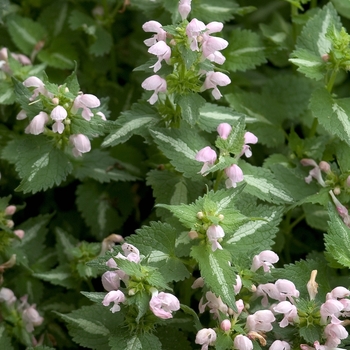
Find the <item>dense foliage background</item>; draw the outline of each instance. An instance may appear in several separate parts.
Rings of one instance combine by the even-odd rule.
[[[323,315],[320,308],[334,287],[350,288],[350,223],[347,208],[350,198],[350,108],[348,71],[350,66],[350,5],[348,0],[192,0],[190,13],[181,18],[178,0],[104,0],[78,1],[27,0],[19,1],[1,0],[0,8],[0,289],[0,349],[7,349],[112,349],[188,349],[211,346],[221,349],[250,349],[249,345],[237,345],[239,335],[248,336],[255,349],[289,349],[284,345],[271,347],[275,340],[287,341],[291,349],[322,349],[315,342],[325,345],[324,350],[350,346],[346,330],[350,313],[348,293],[334,298],[343,301],[343,309]],[[249,328],[247,317],[263,307],[256,287],[282,279],[292,281],[299,292],[287,298],[298,309],[298,315],[279,328],[280,314],[272,330]],[[108,269],[106,263],[111,257],[129,278],[122,277],[120,289],[126,297],[121,310],[113,313],[102,302],[107,294],[100,278]],[[160,34],[142,27],[148,21],[159,21],[168,34],[164,37],[172,56],[163,60],[159,72],[153,66],[158,60],[143,41]],[[159,291],[174,294],[181,303],[169,320],[149,309],[149,302]],[[202,55],[202,39],[210,34],[229,43],[221,49],[225,62]],[[208,27],[197,36],[186,34],[187,24],[195,18],[206,23],[224,23],[223,29],[208,33]],[[274,251],[280,259],[253,269],[251,261],[262,251]],[[160,90],[156,102],[150,100],[153,89],[144,82],[155,73],[168,87]],[[204,160],[198,159],[198,152],[208,145],[217,152],[207,171],[201,171]],[[344,326],[338,344],[332,343],[325,328],[328,323]],[[215,330],[217,341],[202,343],[195,337],[202,328]],[[234,165],[241,169],[245,178],[227,185],[228,169]],[[317,270],[318,293],[313,298],[307,285],[312,270]],[[210,306],[207,292],[221,298],[230,309]],[[141,262],[132,260],[123,241],[139,249]],[[226,140],[216,128],[223,123],[231,124],[233,130]],[[250,142],[252,157],[246,157],[247,131],[256,136],[259,142]],[[213,71],[224,73],[216,84],[204,80]],[[226,232],[212,240],[207,231],[213,226]],[[198,303],[206,294],[209,305],[210,312],[202,312]],[[44,111],[42,128],[29,123]],[[191,286],[198,277],[205,278],[200,290]],[[237,299],[245,305],[241,318],[237,316]],[[243,289],[233,290],[238,275],[242,279]],[[190,48],[191,40],[198,40],[199,52]],[[211,89],[217,86],[223,96],[219,99]],[[231,322],[228,330],[220,323],[227,319]],[[275,305],[269,293],[268,310]],[[55,116],[51,113],[57,105],[62,107]]]

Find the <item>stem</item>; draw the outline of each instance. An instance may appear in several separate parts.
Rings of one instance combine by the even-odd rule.
[[[332,72],[332,73],[329,79],[327,84],[327,88],[328,92],[332,93],[331,92],[338,72],[338,66],[336,66]]]
[[[297,38],[297,30],[296,25],[293,20],[294,18],[298,16],[298,8],[292,4],[291,5],[291,9],[292,27],[292,32],[293,42],[295,45]]]
[[[313,122],[309,135],[310,138],[314,136],[315,136],[318,125],[318,119],[316,118],[314,118]]]
[[[311,0],[310,8],[311,7],[312,8],[316,8],[317,6],[317,0]]]
[[[218,188],[219,185],[224,172],[222,169],[221,171],[219,171],[216,178],[215,183],[213,187],[214,192],[215,192],[219,189]]]

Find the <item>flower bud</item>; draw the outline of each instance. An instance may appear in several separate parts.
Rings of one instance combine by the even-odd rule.
[[[23,238],[25,234],[25,232],[23,230],[19,229],[18,230],[14,230],[14,234],[21,239],[23,239]]]
[[[10,228],[13,228],[14,226],[14,222],[11,220],[7,220],[6,222],[6,226]]]
[[[223,214],[219,214],[218,217],[220,221],[223,221],[224,219],[224,215]]]
[[[16,206],[12,205],[11,205],[7,207],[6,207],[5,211],[5,215],[11,216],[12,215],[16,212]]]
[[[197,213],[197,218],[201,220],[202,219],[204,218],[204,213],[200,211],[200,212]]]
[[[191,230],[188,234],[190,239],[192,240],[198,238],[198,233],[195,231]]]
[[[338,187],[335,187],[333,191],[333,192],[336,196],[340,195],[341,191],[342,190]]]
[[[350,186],[350,175],[349,175],[346,180],[346,184],[349,188]]]
[[[324,62],[328,62],[329,58],[329,55],[327,54],[323,54],[321,57]]]
[[[220,327],[224,332],[225,330],[225,332],[230,330],[231,326],[231,323],[229,319],[226,319],[222,321],[220,325]]]
[[[51,100],[53,104],[58,105],[59,104],[59,100],[56,96],[55,98],[51,98],[53,99]]]

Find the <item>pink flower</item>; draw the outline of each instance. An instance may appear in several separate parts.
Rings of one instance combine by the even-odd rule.
[[[26,87],[35,87],[34,91],[33,89],[33,95],[28,99],[31,101],[32,101],[40,94],[41,94],[50,98],[53,98],[53,94],[47,91],[46,87],[45,89],[45,84],[38,78],[34,76],[32,76],[23,81],[23,85]]]
[[[203,85],[202,90],[213,89],[212,94],[215,99],[218,99],[222,96],[220,92],[217,87],[218,86],[225,86],[231,83],[230,79],[225,73],[211,71],[206,73],[206,78]]]
[[[332,323],[340,323],[338,316],[340,316],[341,312],[344,308],[344,306],[341,302],[336,299],[327,299],[326,302],[322,304],[320,308],[321,320],[321,324],[325,325],[328,321],[328,317],[332,317]]]
[[[186,19],[191,10],[191,0],[180,0],[178,8],[178,10],[181,16],[182,20]]]
[[[47,113],[43,112],[39,112],[39,114],[34,117],[26,128],[24,133],[36,135],[40,134],[44,132],[46,123],[49,121],[49,117],[48,117]]]
[[[340,286],[335,288],[329,293],[327,293],[326,297],[327,301],[329,299],[342,299],[346,297],[350,296],[350,290],[349,290],[344,287]]]
[[[204,286],[204,279],[201,277],[200,277],[196,279],[193,283],[191,287],[192,289],[201,288]]]
[[[202,41],[203,39],[202,33],[206,30],[206,27],[204,23],[194,18],[191,21],[187,26],[186,29],[186,33],[189,39],[190,45],[190,49],[193,51],[199,51],[198,41]]]
[[[291,348],[289,344],[290,343],[284,342],[286,341],[275,340],[271,345],[269,348],[269,350],[290,350]]]
[[[19,110],[21,111],[17,114],[16,119],[19,120],[23,120],[27,118],[27,115],[25,111],[23,110]]]
[[[225,173],[228,177],[228,178],[225,183],[226,184],[226,188],[231,188],[231,187],[235,188],[237,186],[236,183],[239,182],[243,181],[244,179],[243,173],[241,169],[238,165],[234,164],[229,167],[225,169]]]
[[[61,135],[64,129],[64,125],[62,122],[67,116],[67,111],[62,106],[58,105],[52,111],[50,115],[51,119],[55,121],[56,122],[52,125],[52,129],[54,132],[58,132]]]
[[[15,205],[9,205],[11,206],[7,206],[5,209],[5,215],[10,216],[11,216],[15,213],[17,208],[16,207]]]
[[[91,112],[90,108],[96,108],[100,106],[100,101],[95,95],[89,94],[80,94],[75,98],[72,109],[71,110],[72,113],[77,113],[78,109],[82,109],[82,116],[85,120],[90,121],[92,116],[94,116],[95,115]]]
[[[113,307],[109,310],[113,313],[120,311],[121,308],[120,308],[119,304],[125,302],[126,299],[124,294],[122,291],[119,290],[115,291],[111,291],[108,293],[107,293],[102,302],[103,306],[107,306],[112,302],[114,303]]]
[[[166,31],[165,31],[161,28],[162,26],[159,22],[155,21],[147,21],[142,27],[142,29],[146,32],[152,32],[156,33],[153,37],[145,40],[144,42],[146,46],[152,46],[158,42],[161,41],[165,41],[166,39]]]
[[[204,57],[210,59],[208,60],[214,61],[216,56],[217,55],[219,50],[223,50],[224,49],[228,46],[228,42],[224,39],[217,37],[213,37],[206,34],[209,32],[205,32],[204,35],[204,39],[202,45],[203,55]],[[215,62],[218,63],[220,62]]]
[[[173,317],[172,312],[180,309],[180,304],[178,299],[173,295],[169,293],[166,293],[162,292],[158,294],[158,292],[157,292],[153,294],[149,304],[151,311],[158,317],[164,319],[168,319]]]
[[[73,145],[74,146],[72,151],[74,156],[77,157],[81,156],[83,152],[84,153],[89,152],[91,149],[91,145],[90,141],[87,136],[86,136],[82,134],[75,134],[70,136],[70,141]]]
[[[119,270],[115,271],[107,271],[101,276],[102,284],[105,290],[110,291],[114,290],[118,290],[120,286],[121,275],[125,276],[125,274],[123,271]]]
[[[44,319],[41,317],[36,309],[36,305],[35,304],[30,306],[25,309],[24,310],[22,314],[22,319],[28,332],[32,332],[34,330],[34,326],[38,326],[41,325]]]
[[[236,296],[240,291],[242,287],[242,280],[240,276],[240,275],[237,274],[236,277],[236,284],[234,286],[234,290]]]
[[[242,299],[240,299],[235,302],[237,309],[237,313],[235,312],[232,313],[234,314],[236,318],[241,314],[244,308],[244,303]]]
[[[166,92],[167,88],[167,84],[166,80],[162,78],[158,75],[152,75],[152,76],[144,80],[141,86],[146,90],[150,91],[154,90],[153,94],[148,101],[152,106],[158,99],[158,93],[161,92]]]
[[[305,177],[305,182],[309,184],[312,180],[312,178],[316,179],[319,184],[324,187],[325,187],[325,183],[322,177],[321,170],[319,166],[317,164],[313,159],[303,159],[299,162],[304,166],[311,166],[315,167],[313,169],[309,171],[309,176]]]
[[[325,344],[327,346],[331,347],[335,347],[340,344],[342,339],[346,339],[348,337],[348,333],[345,328],[340,324],[333,324],[331,323],[326,326],[324,330],[324,335],[326,336],[327,340]]]
[[[329,191],[329,192],[338,212],[346,226],[350,227],[350,217],[348,211],[348,210],[345,206],[341,204],[339,200],[337,199],[332,190]]]
[[[0,302],[4,302],[9,305],[14,303],[16,300],[16,298],[12,290],[4,287],[3,286],[0,290]]]
[[[217,336],[214,330],[210,328],[204,328],[197,332],[197,333],[195,341],[196,344],[202,345],[201,350],[208,350],[208,346],[210,345],[214,345]]]
[[[214,251],[217,249],[223,249],[219,243],[218,244],[218,239],[222,238],[226,235],[225,234],[221,226],[219,225],[212,225],[207,229],[206,233],[209,241],[212,245],[212,251]]]
[[[232,127],[227,123],[222,123],[218,125],[217,130],[218,133],[221,138],[225,140],[227,139],[232,129]]]
[[[278,262],[279,258],[277,254],[272,251],[268,250],[264,250],[266,251],[263,251],[259,254],[254,256],[252,265],[251,270],[255,272],[256,271],[261,267],[263,267],[264,272],[270,272],[270,270],[274,263]]]
[[[256,297],[262,296],[263,297],[261,301],[262,305],[262,306],[266,307],[268,304],[268,296],[273,299],[278,300],[280,296],[277,287],[272,283],[268,283],[266,284],[262,284],[258,285],[258,286],[255,293]]]
[[[284,317],[281,322],[279,322],[280,328],[284,328],[290,324],[292,324],[298,320],[299,319],[298,317],[297,310],[296,306],[292,304],[288,301],[282,301],[274,307],[273,306],[273,310],[277,313],[285,314],[284,315]]]
[[[14,233],[18,238],[23,239],[23,238],[25,234],[25,232],[23,230],[19,229],[18,230],[14,230]]]
[[[234,348],[240,350],[252,350],[253,348],[253,344],[251,340],[247,337],[243,335],[240,334],[236,336],[234,340]]]
[[[148,50],[148,52],[157,56],[158,60],[153,66],[150,66],[150,68],[154,68],[154,72],[157,72],[161,67],[161,61],[164,60],[168,63],[169,60],[171,56],[171,48],[163,41],[158,41],[157,43],[151,46]]]
[[[208,301],[204,304],[202,303],[204,299],[201,299],[199,309],[201,314],[202,313],[204,312],[206,305],[210,310],[209,312],[213,314],[215,319],[219,318],[221,313],[227,315],[228,309],[227,305],[223,303],[221,297],[217,297],[215,294],[210,291],[206,292],[205,297]]]
[[[225,332],[230,330],[231,328],[231,323],[229,319],[227,319],[223,320],[220,324],[220,328],[224,331],[225,331]]]
[[[124,257],[121,253],[117,253],[119,254],[115,257],[128,260],[132,262],[139,263],[140,259],[140,254],[138,249],[134,246],[130,244],[126,243],[125,242],[122,246],[122,249],[125,255]]]
[[[298,298],[299,296],[299,292],[296,288],[293,282],[290,281],[285,279],[280,279],[275,282],[275,285],[279,293],[279,298],[276,300],[285,301],[287,297],[289,299],[291,303],[295,303],[293,298]]]
[[[258,331],[266,332],[270,331],[273,329],[272,322],[276,320],[273,314],[270,310],[260,310],[253,313],[255,314],[247,316],[246,326],[249,331],[253,331],[260,332]]]
[[[196,155],[195,158],[197,161],[204,162],[204,164],[200,172],[203,176],[206,173],[215,162],[217,158],[217,155],[215,151],[208,146],[199,151]]]
[[[245,142],[245,143],[243,146],[242,151],[240,155],[241,157],[244,153],[247,158],[248,158],[252,156],[252,154],[250,146],[247,145],[250,144],[255,144],[258,142],[258,138],[252,133],[250,132],[246,132],[244,136]]]

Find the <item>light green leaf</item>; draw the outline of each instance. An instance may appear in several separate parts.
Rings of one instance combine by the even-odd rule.
[[[243,163],[242,160],[239,164],[243,171],[244,176],[244,180],[247,185],[244,190],[244,191],[257,197],[262,200],[273,203],[278,204],[284,204],[293,202],[293,198],[285,188],[283,184],[276,180],[273,174],[267,169],[255,167],[247,163]]]
[[[149,135],[149,128],[157,124],[159,118],[156,110],[152,108],[149,104],[145,102],[146,103],[137,103],[133,104],[131,110],[122,113],[118,120],[115,130],[107,136],[102,144],[102,147],[110,147],[126,141],[134,134],[145,136]]]
[[[177,130],[157,129],[151,130],[151,135],[153,136],[154,140],[164,154],[170,159],[170,163],[180,172],[183,172],[183,176],[190,178],[197,178],[198,181],[202,176],[198,174],[203,164],[195,159],[196,153],[207,145],[207,141],[200,136],[195,130],[183,127]]]
[[[99,350],[109,350],[108,340],[111,335],[119,329],[123,323],[123,316],[121,312],[115,313],[110,312],[109,307],[105,307],[101,305],[93,305],[91,306],[85,306],[68,314],[57,314],[67,323],[69,332],[75,342],[84,347]]]
[[[237,71],[245,71],[249,69],[252,69],[266,62],[265,53],[265,48],[262,41],[259,36],[259,35],[249,30],[233,29],[230,34],[229,40],[230,44],[226,50],[225,53],[226,60],[223,67],[234,72]]]
[[[205,99],[198,94],[196,93],[190,93],[192,94],[181,95],[178,97],[177,102],[179,105],[181,109],[182,113],[182,118],[192,126],[196,124],[198,120],[199,116],[199,111],[201,107],[206,103]]]
[[[6,326],[2,325],[0,327],[0,348],[3,349],[10,350],[14,350],[14,349],[11,343],[11,339],[6,333],[5,327]]]
[[[324,236],[326,249],[327,253],[334,259],[343,266],[350,268],[350,229],[344,223],[339,215],[331,204],[329,204],[328,209],[329,216],[330,218],[328,231]]]
[[[31,54],[37,44],[41,41],[45,42],[46,36],[46,31],[44,27],[40,24],[36,22],[29,18],[25,18],[17,15],[11,15],[7,23],[9,33],[13,41],[16,45],[24,54],[29,55]]]
[[[214,104],[206,103],[200,110],[199,120],[198,125],[202,130],[210,132],[215,131],[220,123],[227,123],[231,125],[235,124],[241,117],[244,117],[246,123],[253,123],[257,121],[257,119],[253,117],[239,113],[228,107],[220,106]]]
[[[166,282],[182,280],[189,277],[189,273],[185,266],[175,254],[175,242],[177,235],[177,231],[169,225],[165,223],[155,222],[151,222],[149,226],[144,226],[140,229],[136,231],[136,235],[132,235],[127,238],[127,242],[132,244],[138,248],[146,258],[147,263],[158,268],[160,273],[164,276]]]
[[[210,246],[192,246],[191,255],[199,264],[200,272],[206,284],[212,292],[221,297],[222,301],[235,311],[236,308],[233,286],[236,282],[236,277],[233,270],[230,266],[231,256],[229,251],[217,249],[214,253]]]
[[[333,99],[330,93],[324,88],[318,88],[312,95],[310,102],[310,108],[315,118],[319,118],[318,119],[320,123],[331,135],[335,135],[345,142],[350,145],[350,122],[349,118],[350,112],[350,98],[339,99],[337,100]]]
[[[33,276],[56,285],[62,286],[67,288],[72,289],[76,288],[77,282],[76,278],[72,277],[72,272],[67,264],[66,266],[59,266],[56,268],[50,271],[46,272],[34,273]]]
[[[306,24],[303,29],[301,34],[298,38],[296,46],[297,48],[292,54],[290,61],[299,66],[298,70],[310,78],[317,80],[322,80],[326,72],[326,63],[322,60],[322,56],[330,51],[332,44],[330,40],[326,36],[329,29],[334,27],[339,31],[342,25],[336,11],[330,2],[314,15]]]
[[[79,241],[60,228],[56,226],[56,251],[57,251],[60,264],[62,265],[74,259],[73,249],[78,245]]]

